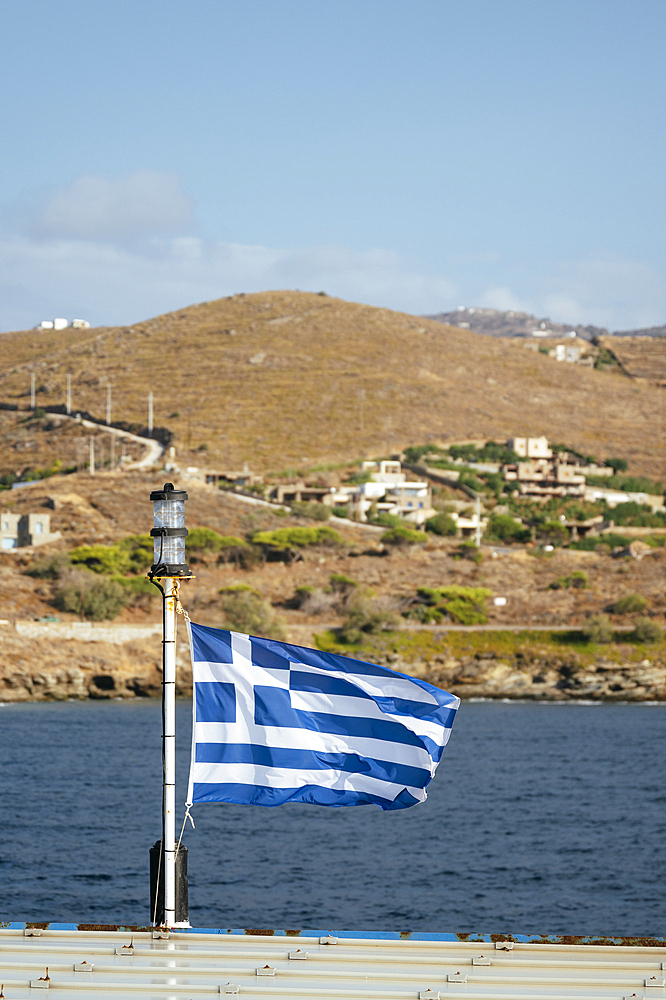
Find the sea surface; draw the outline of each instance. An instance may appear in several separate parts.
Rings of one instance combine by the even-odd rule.
[[[195,830],[188,829],[191,924],[200,927],[292,928],[548,934],[661,935],[666,932],[666,706],[463,703],[426,804],[387,814],[372,806],[333,809],[299,804],[270,808],[209,804],[194,807]],[[143,924],[149,921],[148,849],[161,833],[160,703],[147,701],[1,705],[0,710],[0,920]],[[178,705],[178,801],[184,803],[189,755],[190,705]]]

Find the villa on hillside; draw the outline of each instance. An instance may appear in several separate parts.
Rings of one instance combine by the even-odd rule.
[[[409,523],[420,525],[436,513],[432,505],[432,489],[428,481],[408,481],[399,461],[362,462],[361,472],[368,481],[335,487],[321,487],[300,482],[276,485],[271,488],[268,497],[276,503],[317,502],[333,508],[345,508],[353,519],[366,523],[369,514],[384,512],[397,516]]]
[[[61,536],[60,531],[52,533],[50,529],[50,515],[42,513],[21,515],[5,511],[0,514],[0,548],[5,550],[22,547],[34,547],[58,540]]]
[[[546,437],[537,438],[515,438],[507,440],[507,446],[513,450],[519,457],[528,460],[503,465],[501,471],[505,482],[516,483],[516,494],[535,497],[563,496],[586,497],[586,477],[611,477],[614,470],[610,467],[587,463],[577,455],[566,451],[553,452]]]

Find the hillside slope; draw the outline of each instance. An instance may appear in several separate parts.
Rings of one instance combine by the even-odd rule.
[[[112,384],[113,418],[146,424],[148,390],[155,394],[155,422],[174,431],[178,458],[192,464],[237,466],[245,460],[258,469],[276,470],[363,455],[392,452],[411,443],[540,433],[598,456],[620,455],[630,458],[632,471],[659,477],[664,471],[655,447],[655,429],[661,426],[664,394],[653,386],[634,383],[629,377],[566,365],[509,343],[423,318],[309,293],[278,291],[236,296],[191,306],[132,326],[62,333],[54,342],[34,332],[4,334],[0,340],[0,401],[27,404],[31,373],[36,373],[37,405],[64,403],[66,372],[72,375],[73,408],[105,416],[107,380]],[[187,453],[206,449],[197,462]]]
[[[620,337],[603,337],[599,339],[600,346],[609,350],[618,360],[627,373],[636,378],[646,379],[660,386],[666,386],[666,339],[660,336],[626,336]]]

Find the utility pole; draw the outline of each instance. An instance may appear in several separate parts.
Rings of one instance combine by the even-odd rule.
[[[154,392],[150,391],[148,397],[148,436],[152,438],[153,428],[153,393]]]
[[[480,547],[481,537],[481,525],[480,527],[481,511],[480,497],[477,493],[475,502],[476,524],[475,540],[477,548]]]
[[[69,416],[71,413],[71,374],[66,374],[66,412]]]
[[[89,440],[89,472],[91,476],[95,474],[95,452],[94,437],[91,436]]]
[[[106,414],[106,423],[109,427],[111,423],[111,384],[107,382],[107,391]]]
[[[34,372],[31,376],[31,409],[35,410],[35,375]]]

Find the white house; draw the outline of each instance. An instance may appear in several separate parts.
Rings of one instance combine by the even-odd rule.
[[[615,489],[602,487],[586,487],[584,493],[585,499],[593,502],[601,499],[605,500],[609,507],[613,508],[619,504],[629,502],[633,502],[644,505],[649,505],[653,512],[665,510],[664,496],[647,494],[642,492],[627,492]]]
[[[377,511],[393,514],[411,523],[422,524],[436,513],[432,505],[432,492],[429,483],[425,481],[407,481],[406,474],[402,472],[401,463],[397,461],[383,461],[379,462],[362,462],[362,471],[371,473],[371,481],[352,486],[341,486],[331,491],[330,498],[323,500],[334,506],[348,505],[352,514],[360,521],[367,521],[367,515],[371,508]]]
[[[552,459],[552,450],[549,448],[548,439],[544,436],[536,438],[515,438],[507,440],[507,446],[514,451],[522,458],[545,459]]]

